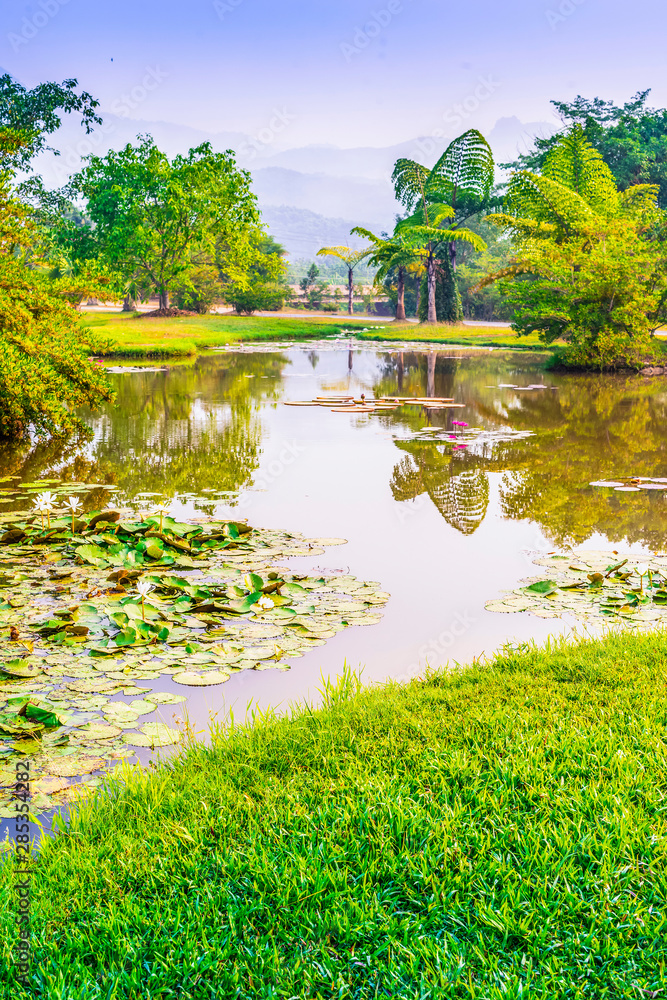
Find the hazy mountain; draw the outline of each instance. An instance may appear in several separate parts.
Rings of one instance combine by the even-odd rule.
[[[338,218],[329,218],[306,209],[283,205],[279,206],[263,206],[262,213],[270,233],[287,249],[289,256],[293,260],[314,258],[318,250],[323,246],[345,245],[355,247],[367,246],[366,241],[358,237],[350,236],[350,229],[359,222]]]

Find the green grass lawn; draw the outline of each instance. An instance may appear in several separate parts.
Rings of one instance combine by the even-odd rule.
[[[195,355],[201,350],[224,345],[248,341],[282,341],[333,336],[342,329],[362,329],[372,322],[347,321],[344,317],[291,319],[287,318],[204,315],[189,317],[157,318],[138,318],[110,312],[106,313],[83,313],[84,324],[109,341],[105,348],[95,352],[108,356],[121,356],[153,358]]]
[[[399,686],[362,690],[329,689],[325,707],[216,736],[211,746],[193,743],[176,761],[131,777],[126,786],[83,807],[67,832],[46,845],[35,861],[33,881],[33,960],[30,996],[53,1000],[168,998],[397,999],[615,998],[661,996],[667,985],[667,635],[658,633],[502,652],[491,661]],[[11,859],[0,868],[0,997],[23,997],[13,982],[11,953],[15,935]]]
[[[371,331],[357,334],[360,340],[395,340],[486,347],[497,347],[511,349],[525,349],[549,351],[536,335],[519,337],[510,328],[439,324],[435,325],[389,322],[383,330],[376,332]]]
[[[275,317],[254,317],[205,315],[196,317],[152,318],[138,319],[132,315],[110,313],[83,313],[84,323],[107,340],[107,344],[95,352],[107,356],[124,356],[138,358],[190,357],[205,349],[238,342],[309,339],[335,335],[341,330],[354,329],[356,338],[364,340],[390,340],[514,348],[543,348],[537,337],[519,338],[508,329],[499,328],[438,325],[434,327],[411,323],[399,324],[387,319],[348,320],[344,317],[327,318],[315,317],[294,319]],[[374,331],[375,325],[383,328]]]

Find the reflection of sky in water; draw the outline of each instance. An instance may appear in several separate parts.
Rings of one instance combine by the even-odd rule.
[[[65,463],[74,479],[77,460],[90,481],[115,482],[126,499],[143,492],[168,496],[176,516],[190,517],[202,512],[245,517],[254,525],[292,529],[310,536],[342,536],[350,542],[319,557],[290,559],[293,569],[344,570],[378,583],[393,595],[380,626],[350,628],[305,656],[289,671],[242,672],[221,687],[189,692],[189,712],[195,724],[207,724],[209,711],[244,710],[248,700],[275,705],[316,695],[321,673],[336,676],[345,662],[370,680],[407,676],[449,660],[461,662],[491,652],[507,641],[540,640],[568,625],[526,616],[487,613],[483,604],[539,570],[530,557],[571,543],[593,548],[655,548],[664,544],[664,493],[621,494],[591,489],[587,483],[604,477],[665,474],[663,426],[667,398],[657,382],[613,377],[562,376],[542,371],[531,356],[484,351],[479,354],[369,348],[348,352],[347,343],[288,348],[274,346],[205,355],[194,364],[168,365],[165,370],[114,375],[119,402],[93,419],[94,438]],[[340,392],[454,397],[464,408],[426,413],[417,406],[386,414],[354,417],[320,408],[282,407],[280,400]],[[63,466],[53,451],[39,466],[14,459],[14,467],[32,477]],[[467,448],[454,453],[445,443],[457,418],[469,424]],[[548,385],[546,390],[522,389],[536,383]]]

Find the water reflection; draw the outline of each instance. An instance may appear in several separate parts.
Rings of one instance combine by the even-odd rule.
[[[590,488],[591,480],[630,475],[655,476],[665,474],[667,394],[662,380],[612,376],[563,376],[542,371],[542,360],[529,355],[423,350],[351,349],[346,344],[334,349],[246,352],[202,356],[193,364],[165,366],[165,370],[114,376],[118,404],[91,418],[92,441],[61,441],[4,447],[0,456],[0,474],[30,480],[49,473],[67,480],[100,483],[100,492],[90,499],[101,506],[107,499],[102,484],[116,484],[125,496],[152,491],[169,497],[214,492],[233,504],[240,491],[250,487],[261,463],[265,440],[280,413],[273,406],[287,391],[298,398],[295,361],[298,355],[307,363],[301,378],[311,378],[322,391],[345,389],[368,393],[454,397],[465,409],[421,411],[417,406],[354,421],[341,414],[326,424],[327,448],[337,442],[348,449],[360,429],[371,427],[393,436],[396,458],[388,483],[393,500],[400,504],[427,497],[447,523],[464,535],[475,534],[490,510],[490,474],[498,473],[498,511],[507,520],[536,522],[554,545],[584,542],[597,531],[613,542],[640,542],[656,548],[666,544],[667,509],[663,492],[617,493]],[[465,450],[453,451],[436,438],[447,436],[461,415],[471,426],[491,432]],[[516,440],[495,440],[493,435],[509,428],[534,435]],[[291,411],[304,430],[312,425],[314,410]],[[522,387],[538,382],[548,386],[542,390],[500,387],[508,384]],[[432,440],[415,440],[426,426],[435,433]]]

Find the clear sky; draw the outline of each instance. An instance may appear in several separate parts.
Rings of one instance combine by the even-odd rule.
[[[110,111],[123,107],[132,118],[190,125],[210,131],[240,131],[252,134],[275,127],[282,147],[324,142],[344,146],[393,144],[442,128],[446,134],[458,134],[457,123],[488,129],[499,117],[516,115],[524,121],[550,120],[549,98],[568,99],[579,93],[623,101],[639,89],[652,88],[651,104],[667,105],[667,79],[664,66],[666,12],[662,2],[651,0],[459,0],[189,0],[1,0],[0,65],[25,85],[74,76]]]

